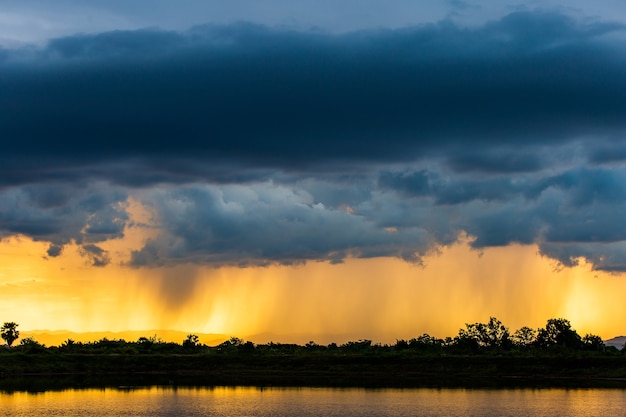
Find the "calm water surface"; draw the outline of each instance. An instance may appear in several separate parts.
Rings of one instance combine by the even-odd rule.
[[[507,390],[453,389],[388,389],[276,388],[223,387],[205,388],[146,387],[130,389],[77,389],[36,393],[17,392],[13,393],[0,393],[0,416],[234,416],[486,416],[626,416],[626,390],[614,389],[513,389]]]

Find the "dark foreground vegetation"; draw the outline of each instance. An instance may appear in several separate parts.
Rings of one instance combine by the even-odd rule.
[[[59,346],[47,347],[32,339],[22,339],[17,346],[0,348],[0,390],[31,389],[39,384],[69,386],[181,384],[198,385],[271,385],[401,387],[430,386],[613,386],[626,387],[626,350],[607,347],[599,337],[593,335],[579,336],[566,319],[550,319],[542,329],[523,328],[511,334],[499,320],[492,318],[486,323],[467,324],[455,338],[438,339],[427,335],[408,340],[398,340],[392,345],[373,344],[367,339],[342,344],[318,345],[312,341],[304,345],[273,343],[257,344],[233,338],[217,346],[211,347],[199,343],[197,336],[190,334],[181,344],[143,337],[134,342],[103,339],[93,342],[81,343],[68,340]],[[8,323],[12,329],[9,346],[17,339],[15,323]]]

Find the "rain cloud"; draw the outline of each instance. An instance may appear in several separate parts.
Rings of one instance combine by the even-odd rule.
[[[114,260],[98,243],[123,236],[129,222],[128,199],[132,197],[152,213],[156,234],[130,253],[129,266],[155,266],[190,262],[238,266],[297,263],[314,260],[340,262],[347,257],[395,256],[419,264],[423,255],[467,235],[475,248],[512,244],[537,244],[542,254],[569,266],[584,258],[602,271],[625,271],[626,239],[625,214],[626,50],[625,25],[615,22],[575,18],[559,12],[521,11],[470,29],[449,21],[394,29],[372,29],[337,34],[318,30],[298,30],[247,23],[197,26],[185,31],[146,29],[72,35],[51,40],[43,47],[0,48],[0,122],[3,151],[0,157],[0,237],[22,235],[50,243],[47,256],[62,256],[64,246],[74,241],[94,266],[104,266]],[[451,2],[461,10],[465,2]]]

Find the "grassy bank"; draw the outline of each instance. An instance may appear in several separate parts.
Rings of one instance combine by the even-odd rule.
[[[582,386],[626,386],[626,358],[622,356],[525,357],[521,356],[437,356],[409,355],[400,353],[384,355],[350,354],[268,355],[246,354],[87,354],[12,353],[0,355],[0,388],[9,389],[19,381],[52,381],[64,380],[84,383],[111,380],[114,385],[125,385],[124,381],[135,381],[128,384],[145,384],[149,385],[173,382],[194,385],[263,385],[286,386],[352,386],[375,387],[458,386]]]
[[[19,381],[49,383],[57,383],[62,380],[73,386],[84,384],[96,386],[106,380],[115,385],[159,384],[172,382],[196,385],[350,386],[359,387],[478,386],[576,386],[581,387],[606,385],[626,387],[626,351],[605,345],[601,338],[590,334],[580,337],[566,319],[550,319],[542,329],[521,328],[512,336],[500,321],[492,317],[489,322],[468,324],[455,338],[437,339],[426,334],[410,340],[398,340],[392,345],[373,344],[370,340],[351,341],[341,345],[333,343],[325,346],[310,342],[304,345],[276,343],[257,344],[234,337],[214,347],[201,344],[197,335],[189,334],[181,344],[162,341],[155,337],[141,337],[136,341],[102,339],[94,342],[82,343],[67,339],[62,345],[47,347],[32,339],[23,338],[17,346],[0,348],[0,383],[10,387]]]

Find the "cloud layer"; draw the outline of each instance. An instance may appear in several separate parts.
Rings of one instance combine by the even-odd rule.
[[[130,195],[151,211],[159,234],[130,255],[135,266],[190,262],[245,265],[326,260],[337,262],[348,256],[396,256],[418,263],[422,254],[469,234],[476,248],[513,243],[538,244],[542,253],[570,266],[583,256],[600,269],[624,271],[626,228],[622,216],[625,198],[626,66],[624,24],[577,19],[554,12],[517,12],[475,28],[464,28],[448,22],[391,30],[379,29],[339,34],[281,29],[251,24],[207,25],[180,32],[151,29],[71,36],[52,40],[43,48],[0,49],[0,122],[4,151],[0,157],[0,235],[20,234],[51,242],[48,256],[61,255],[63,245],[76,241],[95,266],[111,261],[96,243],[122,235],[128,222],[125,203]]]

